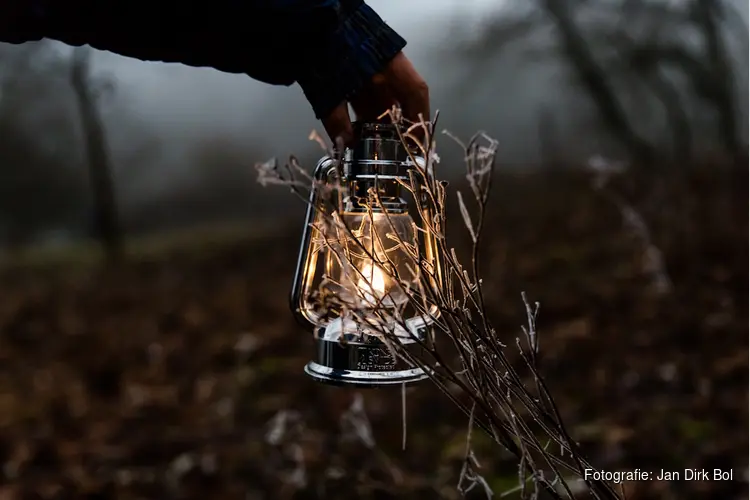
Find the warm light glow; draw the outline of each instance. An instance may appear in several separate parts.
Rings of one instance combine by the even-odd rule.
[[[386,291],[386,278],[380,267],[367,262],[361,271],[362,275],[359,279],[357,285],[366,301],[370,305],[375,305],[384,298]]]

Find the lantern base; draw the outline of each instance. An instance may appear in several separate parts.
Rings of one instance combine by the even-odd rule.
[[[362,388],[388,386],[406,384],[423,380],[430,376],[425,369],[411,365],[405,361],[396,357],[383,342],[374,337],[368,337],[366,342],[348,340],[344,342],[325,339],[319,335],[315,339],[315,358],[305,366],[305,372],[316,381],[334,385],[355,386]],[[401,345],[417,357],[422,348],[419,343],[411,341]]]
[[[305,373],[316,381],[337,386],[355,386],[361,388],[375,388],[387,386],[407,384],[420,381],[428,378],[428,374],[421,368],[417,368],[388,372],[375,372],[351,370],[338,370],[321,365],[315,362],[309,362],[304,369]]]

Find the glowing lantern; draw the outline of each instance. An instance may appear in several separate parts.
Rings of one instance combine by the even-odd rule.
[[[305,366],[306,373],[319,381],[343,385],[374,386],[407,383],[427,378],[425,371],[397,354],[391,342],[399,342],[408,352],[417,355],[423,344],[430,340],[430,326],[437,310],[426,298],[424,269],[430,272],[430,283],[438,283],[435,240],[422,226],[422,220],[432,220],[430,210],[417,201],[419,180],[426,180],[426,173],[421,170],[421,158],[410,156],[400,140],[397,126],[392,124],[355,124],[356,146],[345,151],[340,162],[325,156],[316,167],[303,233],[296,274],[291,295],[291,307],[300,323],[314,330],[315,358]]]

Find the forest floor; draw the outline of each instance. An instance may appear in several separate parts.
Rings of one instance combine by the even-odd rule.
[[[454,498],[465,447],[466,419],[428,381],[407,389],[407,437],[402,451],[401,390],[362,391],[366,413],[350,412],[348,421],[340,418],[354,396],[351,391],[317,384],[301,372],[311,352],[311,335],[294,324],[287,302],[295,262],[301,221],[268,231],[216,236],[199,235],[139,253],[117,268],[103,269],[79,257],[75,262],[30,260],[3,263],[0,282],[0,499],[111,499]],[[605,470],[733,469],[734,481],[652,481],[627,485],[629,498],[747,498],[748,386],[748,265],[747,174],[698,170],[659,182],[620,183],[618,189],[645,216],[654,245],[662,251],[669,281],[661,293],[644,261],[644,250],[611,199],[592,188],[588,174],[556,171],[498,175],[484,242],[482,270],[494,326],[514,344],[525,318],[520,292],[541,303],[539,322],[543,371],[570,430],[596,466]],[[479,431],[473,443],[487,482],[498,495],[516,485],[517,467]],[[452,224],[457,247],[464,248],[460,224]]]

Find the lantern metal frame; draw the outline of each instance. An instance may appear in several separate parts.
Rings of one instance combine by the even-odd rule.
[[[356,325],[356,332],[350,334],[345,327],[336,340],[325,338],[326,326],[308,313],[304,307],[305,279],[310,266],[313,225],[318,210],[322,210],[318,186],[335,178],[349,187],[349,195],[338,207],[346,213],[366,213],[380,210],[392,215],[408,212],[408,205],[400,196],[399,183],[410,184],[410,170],[416,168],[396,131],[397,124],[355,123],[356,146],[346,149],[340,162],[328,155],[319,161],[313,173],[313,185],[309,197],[295,275],[290,296],[290,305],[298,324],[313,330],[315,346],[313,358],[305,367],[305,372],[316,381],[334,385],[348,385],[360,387],[378,387],[406,384],[426,379],[429,375],[425,368],[410,364],[401,356],[396,356],[386,344],[375,336],[362,335],[361,325]],[[425,345],[431,342],[432,336],[429,318],[418,317],[407,320],[409,340],[401,338],[401,346],[415,356],[419,356]],[[363,207],[358,201],[365,197],[372,187],[383,193],[377,207]]]

